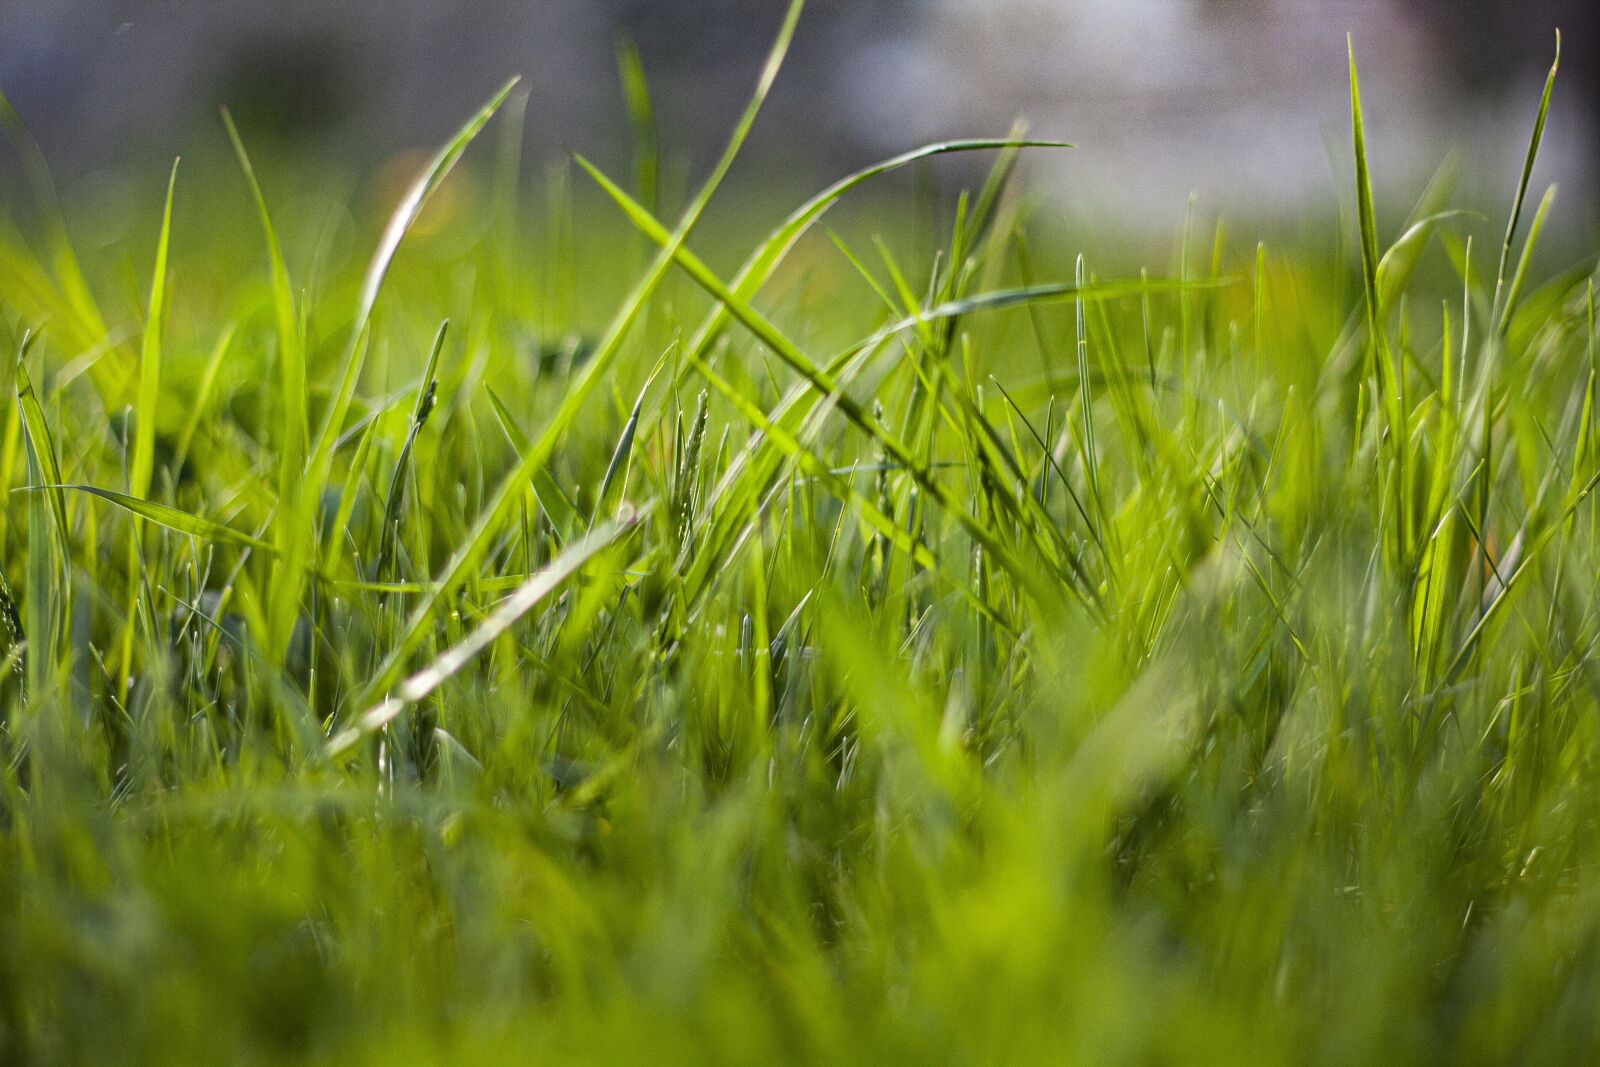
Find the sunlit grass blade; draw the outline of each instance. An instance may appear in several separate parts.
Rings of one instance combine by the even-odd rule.
[[[47,484],[35,488],[45,492],[75,491],[91,495],[107,501],[141,519],[146,519],[168,529],[207,541],[254,549],[269,554],[276,554],[273,546],[255,537],[167,505],[94,486],[78,484]]]
[[[25,669],[25,694],[32,693],[35,700],[49,691],[56,671],[57,625],[56,604],[66,604],[71,585],[71,554],[64,502],[58,490],[29,494],[26,529],[28,550],[24,631],[28,651]],[[44,485],[60,478],[55,445],[24,363],[34,335],[29,332],[21,341],[15,370],[18,404],[22,415],[29,481],[32,486]]]
[[[37,485],[56,485],[62,480],[57,457],[57,449],[42,407],[24,362],[30,342],[36,335],[29,334],[24,339],[15,370],[18,404],[21,412],[30,461],[36,466],[38,478],[31,483]],[[63,567],[70,566],[70,540],[64,499],[59,491],[47,490],[44,495],[54,520],[54,535],[56,552]]]
[[[204,370],[188,416],[177,438],[173,454],[172,468],[181,471],[190,453],[190,448],[202,422],[208,414],[219,374],[235,337],[237,323],[229,322],[224,328],[206,362]]]
[[[134,448],[130,463],[129,484],[131,494],[138,497],[148,494],[151,483],[156,428],[160,398],[163,328],[167,313],[168,263],[173,202],[178,166],[175,160],[170,174],[159,234],[140,358],[139,382],[135,414]]]
[[[632,460],[634,441],[639,428],[640,420],[647,393],[671,354],[670,349],[657,362],[641,388],[603,476],[591,525],[611,512],[625,487],[628,467]]]
[[[573,382],[540,436],[520,456],[516,467],[506,474],[464,540],[436,579],[435,590],[416,604],[399,639],[373,678],[356,694],[356,704],[364,704],[393,685],[403,673],[405,663],[432,624],[440,601],[461,585],[488,550],[489,542],[536,471],[543,469],[555,447],[622,350],[625,339],[674,260],[674,253],[691,234],[746,141],[792,42],[804,0],[791,0],[786,16],[763,67],[755,89],[716,167],[684,213],[677,229],[621,305],[577,380]]]
[[[296,501],[285,502],[293,514],[284,517],[289,544],[303,546],[313,545],[317,507],[331,471],[333,453],[352,400],[368,344],[371,313],[400,244],[430,198],[514,88],[518,79],[513,78],[448,141],[416,180],[393,213],[366,271],[341,371],[314,442]],[[310,552],[294,551],[282,557],[270,590],[268,655],[275,663],[285,655],[299,612]]]
[[[1532,258],[1556,195],[1556,187],[1551,185],[1542,197],[1534,216],[1509,288],[1506,292],[1498,326],[1499,331],[1503,336],[1510,328],[1511,321],[1529,274]]]
[[[256,173],[229,110],[222,108],[222,118],[254,203],[268,250],[270,281],[277,337],[283,419],[278,459],[278,494],[280,503],[276,515],[274,539],[280,554],[293,552],[299,506],[298,498],[308,445],[307,374],[305,348],[290,280],[281,245]]]
[[[400,685],[398,692],[361,714],[352,725],[329,739],[327,752],[335,760],[351,751],[365,737],[382,728],[408,706],[422,700],[461,669],[598,555],[614,545],[636,527],[645,513],[640,513],[623,521],[603,523],[564,550],[554,561],[524,582],[515,592],[497,605],[488,618],[470,634]]]
[[[1513,246],[1543,138],[1560,63],[1562,42],[1561,33],[1556,30],[1555,55],[1545,82],[1528,148],[1519,180],[1501,249],[1494,293],[1494,309],[1497,321],[1503,324],[1510,319],[1502,301]]]
[[[973,139],[939,142],[923,146],[860,169],[838,180],[795,209],[746,261],[734,279],[732,290],[743,297],[751,299],[767,281],[800,239],[845,195],[879,177],[939,155],[1027,148],[1072,148],[1071,144],[1061,141],[1009,138],[1005,139]],[[690,354],[703,355],[711,342],[733,317],[726,305],[718,304],[697,329],[686,349]]]
[[[409,472],[414,444],[436,402],[437,381],[435,374],[450,322],[446,319],[438,328],[418,387],[408,431],[396,460],[385,504],[378,550],[374,561],[372,574],[375,580],[383,577],[393,554],[404,494],[405,480]]]
[[[1400,559],[1410,558],[1413,531],[1406,420],[1403,379],[1393,357],[1388,337],[1388,308],[1383,304],[1379,278],[1381,256],[1358,74],[1352,38],[1348,38],[1349,82],[1363,283],[1366,299],[1371,373],[1388,428],[1384,439],[1393,458],[1396,484],[1393,510],[1394,548]]]

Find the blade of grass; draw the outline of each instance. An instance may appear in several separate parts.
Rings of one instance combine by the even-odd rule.
[[[584,527],[584,521],[579,510],[544,466],[532,475],[530,489],[558,535],[564,537]],[[492,387],[486,387],[485,391],[498,422],[515,452],[520,456],[526,454],[532,445]]]
[[[1545,130],[1554,88],[1560,65],[1562,41],[1561,32],[1556,30],[1555,55],[1545,83],[1503,241],[1496,277],[1492,319],[1500,324],[1502,334],[1509,316],[1502,307],[1502,294],[1506,282],[1512,249]]]
[[[392,557],[404,492],[404,480],[407,474],[414,445],[434,406],[437,384],[435,373],[449,326],[449,320],[444,320],[438,328],[420,381],[407,435],[397,458],[389,487],[382,523],[379,547],[372,569],[373,580],[381,580]]]
[[[51,492],[72,491],[85,493],[107,501],[141,519],[148,520],[166,528],[207,541],[230,544],[253,549],[274,555],[276,551],[269,543],[231,528],[167,505],[90,485],[63,483],[53,483],[28,488],[30,492]]]
[[[409,705],[419,702],[455,674],[599,554],[615,545],[640,524],[645,511],[621,521],[604,523],[561,552],[554,561],[525,581],[516,591],[500,603],[474,631],[403,682],[396,693],[364,711],[353,724],[330,739],[325,753],[335,761],[353,750],[363,738],[381,729]]]
[[[294,552],[295,522],[300,510],[299,495],[308,445],[307,373],[305,351],[291,283],[278,235],[250,158],[227,107],[220,113],[253,199],[267,246],[277,339],[283,419],[278,459],[278,488],[279,504],[274,525],[274,542],[281,556]]]
[[[175,160],[169,178],[158,241],[146,322],[141,349],[134,446],[129,475],[130,494],[137,496],[147,495],[151,484],[155,435],[160,395],[163,326],[167,311],[168,262],[173,203],[178,164]]]
[[[749,103],[734,130],[719,162],[683,215],[677,229],[621,305],[576,382],[572,384],[540,436],[521,455],[515,467],[505,475],[468,534],[437,577],[435,589],[424,596],[414,608],[398,641],[370,680],[354,696],[352,703],[359,707],[369,704],[402,676],[405,663],[431,627],[442,600],[454,592],[488,551],[489,543],[536,472],[544,468],[557,443],[577,417],[583,405],[622,351],[624,340],[673,262],[675,252],[693,231],[742,148],[766,100],[791,43],[805,0],[791,0],[784,22],[769,53]]]
[[[307,573],[314,556],[316,513],[331,470],[333,453],[351,403],[367,347],[371,315],[398,247],[428,201],[518,83],[514,77],[482,107],[438,152],[393,213],[370,263],[363,282],[338,382],[316,435],[299,492],[291,503],[292,515],[286,517],[289,544],[297,549],[281,557],[270,587],[268,616],[268,650],[271,661],[282,663],[298,617]]]
[[[671,347],[657,362],[641,388],[603,477],[594,513],[591,517],[591,526],[610,511],[625,488],[627,467],[630,462],[643,407],[648,391],[667,361]]]
[[[1348,36],[1350,102],[1357,189],[1357,202],[1362,254],[1362,277],[1366,298],[1370,364],[1387,424],[1387,445],[1395,465],[1396,497],[1393,508],[1395,549],[1400,559],[1410,559],[1413,526],[1411,515],[1413,507],[1408,466],[1408,439],[1402,381],[1391,352],[1386,329],[1387,309],[1383,306],[1379,280],[1381,260],[1371,176],[1357,67],[1352,36]]]
[[[1542,232],[1546,219],[1555,199],[1557,187],[1553,185],[1547,189],[1535,213],[1505,300],[1498,326],[1498,332],[1503,337],[1509,330],[1512,317],[1516,310],[1521,293],[1528,276],[1532,258]]]
[[[21,412],[30,461],[38,467],[38,477],[29,476],[32,485],[56,484],[62,481],[57,455],[57,449],[46,420],[45,414],[25,365],[24,358],[36,335],[31,333],[24,336],[15,371],[18,403]],[[57,555],[63,567],[63,574],[70,574],[70,542],[64,498],[59,491],[49,490],[45,494],[53,520]]]

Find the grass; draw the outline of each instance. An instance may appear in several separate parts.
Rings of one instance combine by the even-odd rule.
[[[1600,421],[1593,257],[1543,280],[1535,251],[1553,200],[1525,218],[1549,88],[1499,247],[1436,181],[1404,220],[1378,216],[1352,50],[1353,246],[1346,257],[1184,230],[1171,264],[1122,277],[1049,235],[1015,179],[1021,157],[1064,147],[1017,137],[929,146],[841,180],[767,230],[734,269],[699,239],[796,30],[795,3],[726,152],[694,195],[675,196],[638,54],[618,53],[638,147],[626,182],[580,158],[551,185],[534,226],[520,200],[518,90],[509,84],[438,151],[377,236],[276,225],[292,167],[257,168],[229,119],[235,170],[176,169],[136,281],[73,244],[41,158],[8,104],[0,108],[32,184],[32,205],[0,233],[0,340],[18,354],[0,444],[7,651],[0,673],[0,1060],[21,1063],[751,1062],[1584,1062],[1600,1051],[1600,595]],[[937,156],[981,153],[993,170],[912,253],[888,230],[822,231],[829,209]],[[184,201],[200,197],[255,230],[200,225]],[[577,258],[602,234],[599,275]]]

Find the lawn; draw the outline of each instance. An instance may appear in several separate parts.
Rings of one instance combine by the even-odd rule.
[[[45,161],[9,104],[0,113],[24,173],[0,229],[0,338],[15,396],[0,427],[6,646],[0,680],[0,1061],[11,1063],[1582,1063],[1600,1055],[1600,393],[1594,255],[1549,265],[1561,207],[1531,182],[1551,93],[1528,101],[1531,147],[1495,218],[1454,210],[1444,175],[1401,210],[1375,207],[1353,56],[1344,229],[1334,242],[1255,240],[1247,224],[1194,217],[1146,269],[1110,270],[1129,250],[1073,247],[1025,182],[1029,155],[1074,150],[1021,135],[932,145],[852,175],[792,209],[741,193],[736,220],[702,240],[795,29],[797,2],[724,155],[679,196],[657,151],[644,73],[624,54],[623,78],[640,138],[621,173],[577,157],[538,184],[518,170],[522,90],[508,85],[376,212],[356,196],[338,213],[278,210],[323,177],[263,155],[231,126],[228,166],[178,164],[160,196],[118,200],[120,240],[100,242],[59,209]],[[923,211],[830,213],[836,204],[892,204],[910,175],[982,159],[989,177]]]

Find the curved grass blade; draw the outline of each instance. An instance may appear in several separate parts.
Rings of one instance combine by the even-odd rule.
[[[1543,196],[1534,216],[1506,297],[1498,327],[1501,336],[1508,332],[1530,269],[1532,258],[1557,192],[1557,186],[1551,185]],[[1579,277],[1588,271],[1580,269]]]
[[[37,335],[30,333],[23,338],[15,371],[18,402],[22,416],[30,462],[36,466],[39,478],[35,485],[56,484],[62,481],[55,444],[47,423],[44,412],[24,362],[26,354]],[[55,522],[57,546],[63,561],[69,560],[68,530],[64,499],[59,491],[47,490],[45,495]]]
[[[325,566],[331,570],[337,557],[342,537],[346,536],[359,493],[363,474],[372,444],[377,435],[381,419],[375,416],[369,419],[359,439],[348,468],[348,473],[341,488],[333,526],[334,536],[330,539],[325,556]]]
[[[350,406],[365,355],[372,311],[399,245],[432,194],[446,178],[465,151],[510,94],[519,79],[513,78],[447,142],[413,185],[392,216],[366,274],[339,379],[316,436],[296,501],[285,502],[290,513],[283,518],[290,532],[286,543],[292,546],[309,546],[315,542],[316,505],[330,476],[333,453]],[[298,615],[311,553],[308,548],[283,555],[269,595],[268,648],[273,662],[282,662]]]
[[[536,472],[544,469],[559,439],[574,422],[584,404],[623,349],[623,342],[672,264],[676,253],[693,231],[747,139],[776,78],[791,43],[805,0],[791,0],[784,22],[768,56],[754,92],[716,167],[687,209],[675,231],[618,310],[578,380],[572,386],[538,438],[523,451],[516,466],[505,475],[466,538],[446,564],[434,589],[416,605],[397,643],[371,680],[356,696],[355,704],[363,704],[395,683],[404,671],[404,664],[429,630],[441,601],[459,587],[488,551],[490,541]]]
[[[1556,30],[1555,56],[1546,80],[1502,246],[1495,289],[1494,306],[1502,334],[1509,319],[1509,311],[1502,309],[1501,300],[1512,249],[1545,129],[1554,88],[1560,65],[1562,41],[1561,32]]]
[[[1473,212],[1462,210],[1447,210],[1428,215],[1416,221],[1384,252],[1378,263],[1376,280],[1380,307],[1390,307],[1409,286],[1421,257],[1430,239],[1440,224],[1454,218],[1475,216]]]
[[[925,159],[947,154],[1027,148],[1072,148],[1068,142],[1037,139],[1006,138],[953,140],[926,145],[865,167],[840,179],[795,209],[787,218],[749,258],[735,277],[731,290],[747,299],[752,298],[765,283],[794,246],[837,202],[854,189],[876,178]],[[731,320],[732,314],[725,305],[717,304],[697,330],[687,348],[690,353],[700,355]]]
[[[230,321],[224,328],[203,370],[199,387],[193,400],[189,415],[179,435],[171,466],[175,470],[181,470],[189,454],[191,445],[200,423],[209,409],[211,396],[223,362],[231,347],[237,324]]]
[[[27,522],[28,563],[26,573],[26,620],[23,627],[27,645],[31,646],[24,675],[25,692],[46,693],[55,665],[56,626],[53,602],[58,580],[63,591],[58,600],[64,611],[70,607],[70,599],[63,594],[70,586],[70,551],[62,493],[48,489],[43,493],[30,495]],[[22,415],[29,479],[36,485],[60,478],[55,449],[42,409],[25,368],[25,357],[36,335],[29,331],[20,342],[16,371],[18,402]],[[55,550],[60,568],[51,566],[51,524],[55,532]]]
[[[272,555],[277,554],[273,546],[262,540],[220,524],[167,505],[90,485],[65,483],[58,483],[32,487],[27,491],[73,491],[85,493],[105,500],[141,519],[145,519],[176,532],[213,542],[231,544],[260,551]]]
[[[431,196],[448,176],[467,148],[505,101],[521,79],[514,76],[476,113],[440,151],[397,206],[381,238],[364,280],[352,333],[358,333],[365,328],[399,246]]]
[[[146,323],[141,349],[134,446],[129,475],[130,492],[135,496],[144,496],[149,492],[153,467],[154,445],[161,375],[163,325],[167,306],[167,281],[172,213],[178,162],[174,162],[169,178],[157,249]]]

